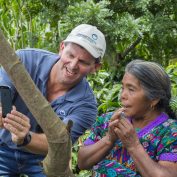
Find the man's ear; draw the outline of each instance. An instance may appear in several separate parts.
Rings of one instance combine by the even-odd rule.
[[[91,74],[92,74],[99,70],[100,69],[102,64],[100,63],[95,63],[95,67],[92,69]]]
[[[59,47],[60,51],[62,51],[64,49],[65,45],[63,41],[59,44],[61,45]]]

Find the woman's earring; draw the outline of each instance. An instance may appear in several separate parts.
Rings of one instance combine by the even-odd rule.
[[[154,110],[154,105],[153,104],[150,106],[151,110]]]

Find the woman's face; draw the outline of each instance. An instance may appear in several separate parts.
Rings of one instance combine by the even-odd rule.
[[[129,73],[125,73],[122,82],[121,101],[123,108],[124,106],[126,116],[131,117],[135,119],[139,119],[144,118],[148,115],[151,109],[151,101],[147,99],[146,95],[145,97],[145,92],[139,81],[136,77]]]

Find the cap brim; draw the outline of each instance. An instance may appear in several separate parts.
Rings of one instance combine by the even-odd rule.
[[[80,40],[77,36],[77,38],[73,37],[69,37],[69,38],[64,40],[64,42],[71,42],[77,44],[81,46],[89,52],[94,58],[98,58],[101,57],[98,53],[98,51],[97,51],[92,47],[88,44],[89,43],[82,40],[84,39]]]

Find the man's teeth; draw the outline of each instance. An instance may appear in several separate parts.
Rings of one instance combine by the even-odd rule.
[[[70,71],[66,68],[67,72],[71,74],[72,76],[74,73]]]

